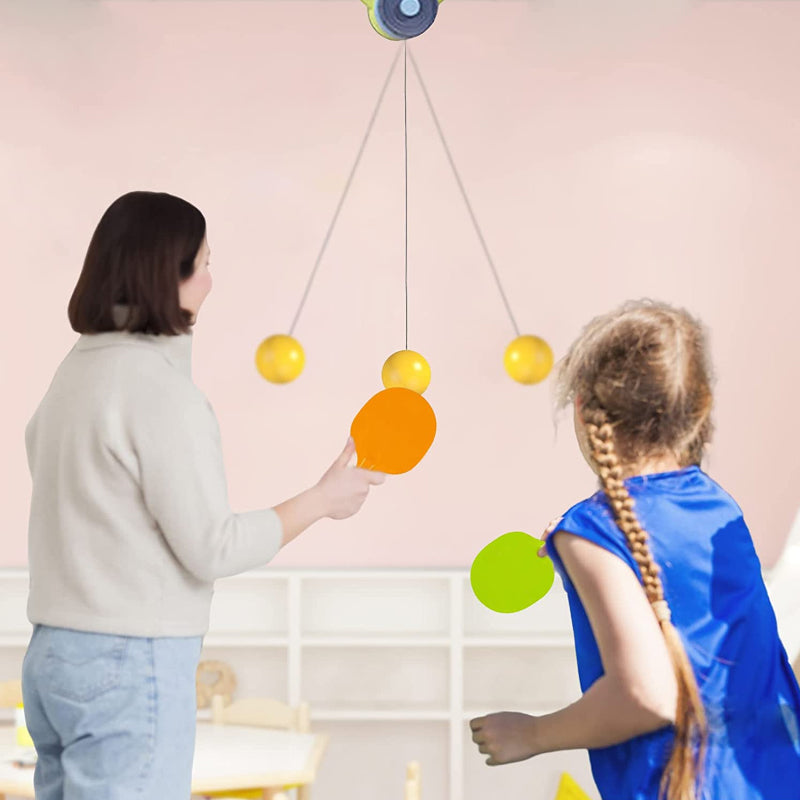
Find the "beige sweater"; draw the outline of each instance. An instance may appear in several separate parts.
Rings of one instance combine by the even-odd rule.
[[[30,593],[27,613],[31,622],[73,629],[134,636],[192,636],[206,633],[214,580],[265,564],[278,552],[282,539],[281,521],[272,509],[233,514],[229,505],[218,424],[209,403],[191,380],[191,335],[155,336],[118,331],[81,336],[59,367],[51,385],[26,430],[26,445],[33,486],[29,530]]]

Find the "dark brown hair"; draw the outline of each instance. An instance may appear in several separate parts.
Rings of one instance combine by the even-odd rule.
[[[80,276],[68,306],[68,316],[73,329],[80,333],[97,333],[121,329],[133,332],[174,335],[188,332],[193,315],[179,306],[179,283],[193,275],[195,258],[206,234],[206,222],[201,212],[185,200],[165,193],[136,191],[120,196],[104,213],[91,239]],[[129,306],[130,312],[121,326],[114,316],[114,305]]]
[[[711,376],[704,331],[699,322],[682,310],[648,300],[625,304],[621,309],[591,321],[571,348],[559,367],[558,394],[560,406],[579,399],[579,412],[586,429],[590,453],[618,525],[639,568],[645,592],[667,643],[678,685],[674,746],[662,777],[661,792],[668,800],[693,800],[697,797],[707,738],[707,722],[696,678],[679,634],[672,621],[659,570],[649,547],[649,537],[637,518],[633,501],[624,483],[623,465],[631,466],[645,459],[673,453],[681,467],[699,463],[711,433]]]

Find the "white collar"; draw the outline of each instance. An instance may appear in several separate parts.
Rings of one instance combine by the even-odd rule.
[[[146,346],[158,350],[172,364],[191,378],[191,367],[193,334],[191,330],[187,333],[175,335],[159,335],[140,333],[133,333],[121,330],[90,334],[82,334],[75,346],[79,350],[89,350],[103,347],[134,344]],[[113,309],[113,318],[116,325],[121,326],[127,318],[130,307],[123,305],[115,305]]]

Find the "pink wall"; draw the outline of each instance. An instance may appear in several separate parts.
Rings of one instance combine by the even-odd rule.
[[[24,3],[0,4],[0,217],[2,252],[0,488],[4,517],[0,565],[24,565],[30,484],[24,455],[23,428],[74,337],[64,311],[92,231],[106,205],[126,190],[145,188],[174,192],[196,202],[208,218],[215,287],[195,333],[195,379],[212,401],[221,423],[232,503],[240,510],[274,504],[315,481],[344,443],[353,414],[380,387],[381,362],[403,344],[402,169],[402,81],[398,72],[297,331],[309,357],[306,373],[293,386],[273,387],[257,376],[251,359],[260,339],[289,325],[396,45],[373,34],[359,1],[341,2],[155,2],[71,3],[42,13]],[[623,26],[624,14],[611,15],[599,36],[578,2],[555,14],[524,3],[448,1],[434,27],[413,46],[519,321],[524,330],[547,337],[560,357],[584,321],[629,297],[651,296],[686,305],[710,324],[718,376],[717,437],[708,470],[740,500],[764,560],[776,557],[800,501],[797,423],[800,176],[800,5],[785,3],[715,2]],[[410,202],[410,344],[428,357],[435,377],[427,395],[441,426],[435,446],[418,469],[379,488],[356,520],[318,524],[278,557],[282,565],[468,565],[480,546],[509,529],[538,533],[547,521],[594,487],[565,423],[554,437],[549,387],[522,388],[505,377],[500,359],[512,332],[419,90],[409,74]]]

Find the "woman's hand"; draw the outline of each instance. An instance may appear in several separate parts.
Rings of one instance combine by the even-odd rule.
[[[525,760],[537,754],[534,742],[536,718],[519,712],[500,712],[471,720],[472,740],[478,745],[479,752],[490,756],[485,762],[490,766],[506,764]]]
[[[386,474],[352,467],[348,464],[355,453],[355,445],[351,437],[340,455],[315,485],[293,498],[274,507],[281,521],[282,529],[282,537],[281,546],[285,546],[311,525],[324,517],[340,520],[354,515],[362,506],[368,494],[370,486],[383,483]]]
[[[315,487],[322,499],[323,516],[338,520],[347,518],[358,512],[368,495],[370,486],[382,484],[385,480],[386,474],[350,466],[349,463],[356,451],[354,440],[350,438],[341,454],[326,472]]]

